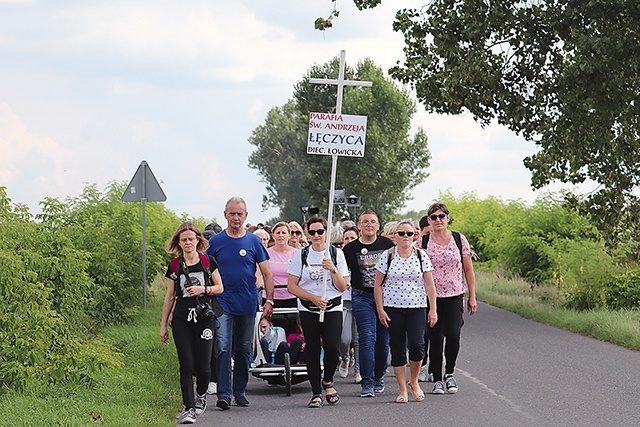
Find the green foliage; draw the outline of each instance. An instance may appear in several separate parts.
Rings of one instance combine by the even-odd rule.
[[[406,91],[398,89],[371,60],[363,60],[354,69],[345,66],[345,79],[372,81],[372,88],[354,87],[345,88],[342,106],[343,114],[368,115],[365,159],[345,157],[339,159],[336,175],[336,188],[343,188],[350,194],[356,194],[362,198],[363,208],[373,208],[382,218],[392,215],[405,204],[407,190],[422,182],[427,176],[426,170],[431,157],[427,145],[426,134],[420,129],[413,138],[409,136],[411,118],[415,112],[415,105]],[[337,78],[339,70],[339,58],[314,67],[295,86],[293,99],[283,106],[270,111],[264,124],[254,130],[249,142],[258,148],[249,157],[249,165],[259,171],[267,185],[267,193],[263,204],[281,207],[281,218],[289,220],[300,217],[300,206],[307,205],[323,207],[328,205],[329,178],[331,173],[331,156],[306,155],[309,112],[335,112],[337,92],[335,87],[327,85],[313,85],[308,82],[311,77]]]
[[[465,194],[459,197],[446,193],[439,198],[449,207],[452,216],[451,228],[463,232],[483,262],[485,268],[504,269],[508,274],[516,275],[536,284],[546,283],[555,286],[569,308],[586,309],[605,306],[605,298],[601,288],[612,276],[621,270],[606,250],[599,233],[583,215],[569,208],[560,200],[556,200],[550,195],[543,196],[530,207],[519,201],[504,202],[494,198],[480,200],[472,194]]]
[[[626,272],[613,277],[604,284],[604,297],[607,307],[614,310],[625,309],[637,309],[640,305],[640,271],[635,270]]]
[[[42,213],[33,218],[24,206],[13,204],[6,194],[5,188],[0,186],[0,263],[4,271],[0,278],[0,390],[25,388],[32,380],[47,383],[68,382],[90,383],[96,371],[103,366],[118,364],[118,353],[106,343],[93,339],[93,333],[105,325],[125,321],[138,309],[141,301],[141,241],[140,204],[123,204],[120,199],[125,184],[112,184],[104,195],[94,186],[87,186],[81,196],[63,202],[48,198],[41,202]],[[163,271],[169,256],[164,249],[165,243],[179,222],[177,216],[159,204],[148,203],[147,251],[148,273],[150,278]]]
[[[637,351],[640,350],[640,313],[637,309],[613,311],[609,309],[573,310],[557,303],[555,287],[551,285],[532,286],[532,284],[516,278],[509,279],[480,271],[476,275],[478,299],[489,304],[514,312],[524,317],[623,346]]]
[[[533,172],[532,185],[538,189],[555,180],[576,184],[590,179],[601,186],[581,201],[583,212],[591,212],[611,241],[640,240],[640,199],[636,190],[640,182],[640,149],[640,123],[638,112],[640,88],[640,40],[637,29],[640,18],[640,3],[636,0],[594,0],[586,2],[571,0],[525,2],[508,0],[498,2],[434,0],[419,10],[404,9],[398,12],[393,29],[404,33],[406,61],[390,70],[393,77],[414,87],[419,98],[430,112],[458,114],[468,111],[484,126],[495,120],[537,144],[539,151],[525,160],[525,165]],[[355,0],[374,6],[375,1]]]
[[[92,381],[80,385],[76,384],[48,383],[33,381],[21,391],[9,391],[0,397],[0,425],[7,427],[73,426],[83,427],[103,425],[92,417],[101,416],[106,426],[175,426],[175,416],[180,403],[179,372],[175,346],[162,344],[158,335],[158,323],[161,313],[161,304],[150,304],[146,310],[142,310],[131,319],[131,323],[107,327],[95,340],[111,348],[112,353],[117,355],[117,363],[101,366],[92,373]]]

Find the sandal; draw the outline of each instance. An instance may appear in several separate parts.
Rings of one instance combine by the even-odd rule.
[[[407,403],[408,401],[408,396],[406,395],[399,394],[396,399],[395,402],[398,403]]]
[[[322,386],[325,391],[332,388],[334,389],[334,393],[326,393],[326,399],[328,404],[331,405],[335,405],[339,402],[340,398],[340,397],[337,391],[335,391],[334,384],[333,380],[331,382],[324,384],[324,380]]]
[[[324,404],[323,400],[322,395],[318,394],[316,394],[312,396],[312,398],[308,404],[308,408],[319,408],[323,406]]]
[[[424,393],[422,389],[418,386],[416,391],[414,389],[411,384],[408,384],[408,387],[414,399],[415,400],[419,402],[424,400]]]

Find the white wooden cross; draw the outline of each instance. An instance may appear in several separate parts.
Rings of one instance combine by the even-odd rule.
[[[367,81],[363,81],[345,80],[344,76],[345,68],[345,50],[340,50],[339,74],[337,79],[310,78],[309,82],[313,84],[325,84],[336,85],[338,89],[336,107],[336,114],[341,116],[343,94],[345,86],[358,86],[371,87],[373,82]],[[328,224],[326,242],[325,257],[330,257],[329,249],[331,242],[331,237],[333,216],[334,204],[335,184],[338,155],[332,155],[332,166],[330,187],[329,200],[329,206],[327,222]],[[323,276],[322,298],[326,299],[326,293],[327,271],[324,269]],[[323,323],[324,317],[324,311],[321,311],[319,320]]]

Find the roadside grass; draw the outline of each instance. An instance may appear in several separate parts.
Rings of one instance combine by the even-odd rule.
[[[561,297],[555,287],[542,285],[534,285],[517,278],[506,278],[494,273],[482,271],[476,271],[476,290],[478,300],[518,314],[526,318],[537,321],[632,349],[640,352],[640,310],[628,310],[612,311],[599,309],[580,311],[562,308]]]
[[[142,310],[131,324],[109,327],[101,334],[120,352],[121,366],[105,369],[93,375],[93,379],[86,384],[62,385],[31,384],[21,393],[8,391],[0,397],[0,427],[27,427],[58,426],[62,427],[111,426],[175,426],[175,416],[181,404],[178,366],[175,348],[171,341],[167,346],[159,341],[159,321],[161,314],[161,303],[152,301],[146,310]],[[104,424],[93,417],[104,419]]]

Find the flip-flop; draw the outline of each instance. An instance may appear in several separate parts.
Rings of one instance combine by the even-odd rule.
[[[412,384],[408,384],[408,387],[415,401],[423,401],[425,396],[423,391],[418,385],[417,391],[410,385]]]
[[[395,401],[395,403],[407,403],[408,401],[408,396],[406,395],[398,395]]]

